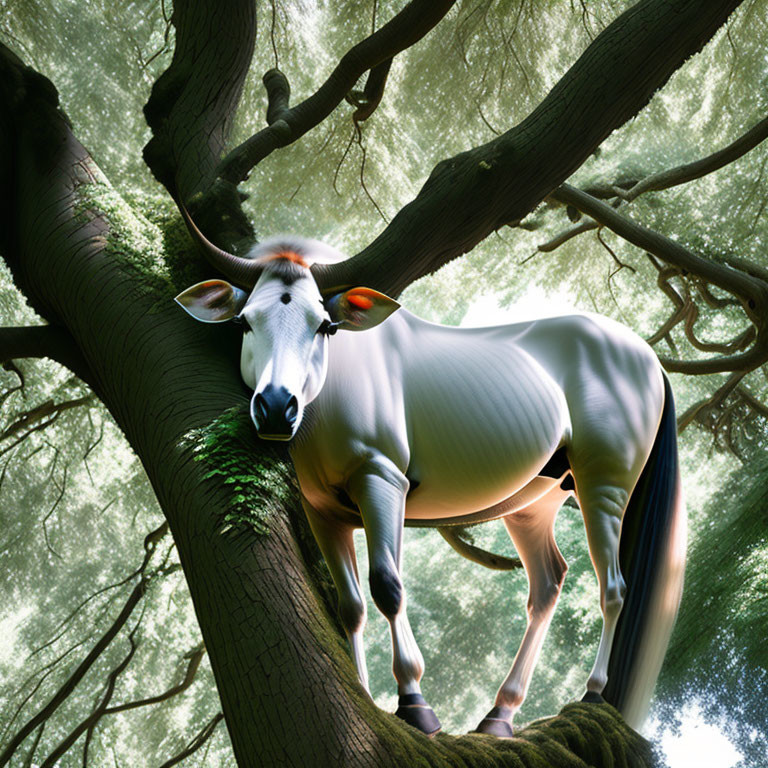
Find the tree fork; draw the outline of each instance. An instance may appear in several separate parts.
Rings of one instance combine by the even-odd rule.
[[[471,250],[477,243],[502,226],[518,222],[578,168],[610,133],[639,112],[652,96],[689,57],[699,51],[728,18],[741,0],[641,0],[602,31],[528,118],[494,140],[438,163],[416,198],[404,207],[370,245],[347,262],[324,268],[312,269],[323,288],[364,284],[396,296],[412,282]]]

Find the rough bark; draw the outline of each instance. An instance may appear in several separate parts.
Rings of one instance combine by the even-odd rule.
[[[100,395],[143,462],[172,529],[212,661],[235,749],[241,764],[328,764],[336,756],[375,752],[378,739],[362,718],[359,704],[346,691],[355,688],[353,672],[323,611],[319,610],[286,512],[276,510],[269,537],[256,537],[239,528],[226,534],[223,529],[231,492],[224,483],[203,479],[204,471],[183,437],[246,398],[236,367],[236,338],[189,322],[173,308],[171,286],[161,287],[151,275],[138,275],[129,262],[135,254],[119,252],[119,243],[108,246],[110,218],[93,210],[86,216],[78,215],[98,173],[49,98],[51,92],[37,88],[33,77],[13,92],[20,118],[13,154],[19,170],[12,183],[17,203],[15,229],[20,248],[18,260],[11,258],[17,282],[47,316],[55,315],[72,335],[92,369]],[[45,144],[25,126],[24,119],[48,124]],[[1,81],[20,72],[19,64],[5,59]]]
[[[201,190],[206,193],[206,205],[200,223],[205,229],[216,232],[221,242],[229,247],[245,238],[253,238],[253,228],[241,212],[237,190],[230,184],[214,184],[217,168],[226,143],[252,57],[256,33],[256,3],[252,0],[232,0],[223,4],[212,0],[178,0],[174,5],[172,20],[177,32],[172,63],[155,83],[143,112],[154,134],[144,149],[144,158],[157,179],[168,189],[179,194],[186,200]]]

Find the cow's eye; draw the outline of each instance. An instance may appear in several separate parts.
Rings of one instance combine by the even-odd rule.
[[[231,322],[237,325],[242,327],[242,331],[244,334],[252,331],[251,327],[241,313],[232,317]]]
[[[324,319],[319,327],[316,332],[321,335],[334,335],[338,329],[339,323],[334,323],[328,319]]]

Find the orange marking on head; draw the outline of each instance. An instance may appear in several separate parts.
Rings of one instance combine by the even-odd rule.
[[[369,298],[358,293],[351,293],[347,295],[349,303],[361,309],[367,310],[372,307],[374,302]]]
[[[303,257],[295,252],[285,250],[287,251],[281,251],[270,255],[265,258],[264,261],[269,261],[281,259],[285,259],[303,267],[308,268],[309,266],[303,258]]]

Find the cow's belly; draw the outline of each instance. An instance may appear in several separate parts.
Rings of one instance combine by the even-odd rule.
[[[444,371],[438,363],[423,366],[421,375],[410,383],[407,401],[410,459],[407,474],[412,485],[406,504],[406,518],[432,519],[467,515],[492,506],[518,495],[522,506],[538,497],[539,491],[535,478],[555,450],[568,436],[569,418],[563,393],[542,368],[525,353],[507,348],[504,356],[477,361],[470,372]]]

